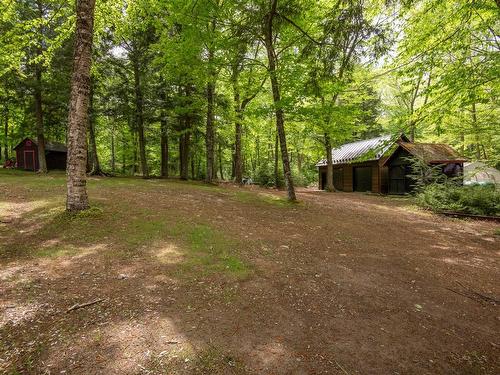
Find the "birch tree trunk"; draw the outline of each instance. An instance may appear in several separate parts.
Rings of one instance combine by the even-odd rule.
[[[71,211],[81,211],[89,207],[86,185],[86,165],[87,151],[86,132],[88,120],[88,110],[90,91],[90,72],[94,16],[95,0],[77,0],[76,13],[76,30],[73,60],[73,70],[71,84],[71,91],[69,107],[68,138],[67,181],[67,193],[66,210]]]

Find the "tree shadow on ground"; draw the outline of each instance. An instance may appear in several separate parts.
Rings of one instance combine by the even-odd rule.
[[[435,240],[432,236],[420,237],[423,231],[431,229],[434,222],[424,220],[412,229],[410,215],[394,219],[350,204],[334,203],[327,209],[308,202],[301,208],[272,205],[253,207],[253,202],[226,199],[219,191],[176,190],[174,200],[170,190],[140,188],[116,195],[94,192],[93,199],[102,210],[89,217],[66,219],[58,211],[25,239],[28,246],[2,264],[2,312],[0,368],[16,373],[57,373],[63,370],[71,374],[254,373],[299,374],[312,373],[457,373],[470,368],[493,374],[497,365],[494,333],[487,330],[495,324],[495,312],[492,308],[450,293],[439,287],[448,277],[468,277],[488,285],[496,271],[486,274],[460,265],[447,269],[435,264],[426,253]],[[92,301],[102,297],[103,302],[67,313],[67,309],[76,303]],[[391,239],[388,228],[418,237]],[[451,242],[454,236],[445,232],[439,234],[441,240]],[[10,309],[16,309],[17,321],[7,314]],[[488,252],[495,244],[484,244],[481,251]],[[27,212],[19,220],[29,220],[34,212]],[[468,243],[472,237],[458,239],[459,244]],[[57,252],[57,248],[72,249],[69,253]],[[455,249],[440,249],[452,255]]]

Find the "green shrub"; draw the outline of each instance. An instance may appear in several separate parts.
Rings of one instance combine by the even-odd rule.
[[[266,187],[272,187],[276,186],[276,183],[274,169],[274,165],[270,163],[268,164],[263,164],[257,169],[255,177],[255,181],[260,185]],[[278,187],[284,187],[285,183],[283,175],[279,170],[278,177]]]
[[[446,210],[478,215],[500,216],[500,191],[496,190],[494,186],[482,186],[478,185],[472,186],[458,186],[452,183],[446,183],[442,184],[431,184],[423,188],[416,196],[418,204],[423,208],[439,211]]]

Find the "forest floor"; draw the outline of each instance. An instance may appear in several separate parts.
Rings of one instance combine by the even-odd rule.
[[[301,190],[298,205],[285,202],[283,193],[256,187],[215,186],[170,180],[122,178],[93,178],[88,182],[92,210],[72,217],[64,212],[65,184],[64,174],[50,173],[47,177],[0,169],[0,373],[15,374],[470,374],[500,374],[499,308],[500,288],[500,240],[498,224],[441,217],[416,209],[409,199],[350,193],[329,193]],[[97,302],[68,312],[72,305]]]

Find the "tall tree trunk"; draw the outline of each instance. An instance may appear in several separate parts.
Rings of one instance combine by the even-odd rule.
[[[276,124],[281,150],[281,154],[283,166],[283,170],[287,188],[288,200],[292,201],[296,201],[295,189],[292,176],[287,147],[284,123],[284,113],[281,107],[281,93],[276,70],[277,62],[277,58],[273,42],[273,19],[276,14],[277,0],[272,0],[270,12],[266,17],[264,28],[265,44],[268,60],[268,68],[271,84],[274,104],[275,108]]]
[[[242,152],[242,127],[240,113],[236,113],[239,118],[237,118],[235,126],[235,144],[234,167],[234,177],[236,183],[241,184],[243,179]]]
[[[34,66],[35,76],[34,98],[35,104],[36,129],[37,137],[37,143],[39,166],[38,173],[47,173],[47,168],[45,150],[45,143],[43,119],[42,96],[42,69],[41,62],[37,61]],[[36,48],[36,52],[37,58],[41,59],[43,51],[42,50],[42,40],[38,40]],[[36,4],[38,9],[40,20],[43,20],[44,14],[41,0],[37,0]],[[40,39],[43,35],[43,30],[40,25],[38,31]]]
[[[88,125],[89,141],[90,151],[89,156],[90,154],[90,175],[101,175],[102,173],[98,156],[97,151],[96,139],[95,132],[95,122],[94,99],[94,90],[91,84],[90,95],[89,120]]]
[[[332,147],[330,135],[326,132],[324,135],[324,142],[327,159],[327,183],[326,190],[330,192],[332,192],[335,190],[333,182],[333,168],[332,151]]]
[[[134,131],[132,135],[133,135],[133,158],[132,175],[134,175],[137,173],[138,169],[138,148],[137,135],[135,131]]]
[[[90,89],[90,75],[93,29],[95,0],[78,0],[76,8],[76,30],[73,63],[73,71],[71,83],[71,92],[69,108],[68,135],[67,184],[67,196],[66,207],[68,211],[80,211],[89,207],[86,185],[86,165],[87,151],[86,132],[88,121],[88,109]]]
[[[180,136],[179,143],[179,150],[180,172],[180,178],[184,180],[188,180],[189,166],[189,152],[190,134],[189,130],[190,124],[190,120],[184,118],[184,128]]]
[[[114,174],[116,167],[116,157],[115,138],[115,125],[113,120],[112,124],[111,133],[111,169]]]
[[[232,80],[233,88],[234,103],[235,117],[235,139],[234,160],[233,167],[235,182],[242,185],[242,152],[241,148],[242,130],[242,112],[241,97],[239,85],[239,66],[236,64],[233,68]]]
[[[479,130],[477,120],[476,102],[474,100],[472,103],[471,113],[472,115],[472,122],[475,139],[476,159],[479,160],[481,159],[481,146]]]
[[[208,52],[209,76],[209,80],[206,87],[207,105],[206,139],[205,137],[206,145],[206,182],[212,182],[214,178],[214,172],[215,168],[214,163],[215,134],[214,127],[214,108],[215,86],[215,73],[213,67],[213,52],[210,48]]]
[[[136,115],[136,126],[138,134],[139,146],[139,151],[141,167],[141,170],[143,178],[149,178],[149,173],[146,152],[144,129],[143,104],[143,96],[141,84],[140,69],[139,61],[136,55],[133,60],[134,85],[135,93]]]
[[[191,179],[195,180],[197,176],[195,169],[197,156],[196,158],[196,152],[193,151],[195,150],[191,150],[190,164],[191,172]]]
[[[169,174],[169,155],[168,132],[168,120],[166,111],[162,108],[160,123],[161,132],[160,137],[161,159],[161,177],[168,178]],[[166,97],[163,91],[161,95],[163,100],[162,106],[165,106]]]
[[[260,138],[261,137],[257,136],[256,143],[256,152],[255,163],[253,166],[253,171],[255,172],[258,167],[259,169],[261,164],[260,155]]]
[[[234,173],[235,183],[242,184],[243,173],[242,168],[242,133],[243,111],[238,81],[239,73],[237,66],[233,70],[233,88],[235,107],[235,142],[234,165]]]
[[[222,152],[222,148],[220,140],[218,143],[218,149],[219,163],[219,167],[220,177],[222,181],[224,180],[223,169]]]
[[[126,162],[126,153],[127,145],[124,136],[122,132],[122,150],[121,148],[122,156],[122,160],[121,173],[124,174],[125,174]]]
[[[8,160],[9,156],[8,137],[9,125],[9,110],[7,105],[5,108],[4,128],[4,159],[7,160]]]
[[[47,168],[45,150],[45,142],[43,120],[42,97],[42,93],[41,89],[42,85],[42,73],[41,68],[38,62],[35,67],[35,87],[34,91],[35,109],[36,125],[37,139],[37,143],[39,166],[38,173],[47,173]]]
[[[277,189],[281,187],[280,185],[279,176],[279,137],[277,132],[275,137],[274,156],[274,172],[275,186]]]

